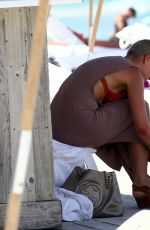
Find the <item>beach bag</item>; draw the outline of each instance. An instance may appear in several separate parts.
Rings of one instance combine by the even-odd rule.
[[[93,205],[93,217],[111,217],[122,216],[124,212],[124,210],[121,196],[117,180],[116,175],[114,171],[110,172],[93,170],[91,169],[84,169],[78,166],[76,166],[70,175],[65,182],[62,187],[77,193],[82,194],[86,196],[92,201]]]

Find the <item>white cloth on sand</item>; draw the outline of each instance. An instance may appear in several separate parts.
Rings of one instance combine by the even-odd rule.
[[[56,187],[56,195],[57,199],[61,200],[62,206],[62,219],[66,221],[81,221],[91,219],[93,214],[93,205],[92,203],[86,196],[79,194],[73,192],[65,189]]]
[[[73,170],[75,167],[76,166],[84,166],[89,154],[94,154],[96,151],[97,150],[93,148],[81,147],[77,147],[65,144],[62,143],[55,140],[53,140],[53,150],[54,166],[54,170],[55,186],[57,187],[61,187],[62,185]]]
[[[62,219],[68,221],[80,221],[90,219],[92,218],[93,210],[93,205],[92,203],[86,196],[79,194],[73,192],[62,188],[60,188],[67,178],[71,173],[73,170],[75,166],[79,166],[83,167],[89,154],[95,153],[97,151],[93,148],[77,147],[65,144],[62,143],[55,140],[53,140],[53,148],[54,168],[54,174],[56,190],[56,198],[60,200],[61,200],[62,206]]]

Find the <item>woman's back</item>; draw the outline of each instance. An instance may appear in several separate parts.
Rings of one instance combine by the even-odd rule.
[[[53,136],[56,140],[70,144],[80,146],[86,146],[86,143],[88,143],[88,137],[86,142],[81,140],[84,135],[88,136],[97,124],[101,118],[96,112],[100,107],[93,94],[93,87],[98,81],[106,76],[115,72],[118,72],[133,65],[132,63],[125,58],[121,57],[103,57],[88,61],[80,66],[66,79],[60,88],[58,92],[54,98],[51,104],[52,123],[53,131]]]

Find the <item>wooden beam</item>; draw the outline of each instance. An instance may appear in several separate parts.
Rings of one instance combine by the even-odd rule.
[[[61,208],[61,201],[57,200],[52,200],[48,201],[30,202],[23,202],[22,204],[22,208],[20,218],[19,229],[48,229],[54,227],[56,228],[61,226],[61,222],[62,218],[61,213],[62,213]],[[6,204],[0,204],[0,230],[4,225],[4,220],[6,209]],[[8,229],[11,230],[12,230],[12,228]]]

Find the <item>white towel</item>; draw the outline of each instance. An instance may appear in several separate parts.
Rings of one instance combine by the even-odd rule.
[[[130,25],[124,28],[115,35],[118,39],[119,37],[119,42],[120,48],[125,49],[129,47],[129,45],[131,45],[140,40],[145,39],[149,39],[150,37],[150,27],[144,24],[140,23],[136,23],[132,25]]]
[[[75,166],[79,166],[84,167],[84,165],[88,157],[88,155],[96,152],[96,150],[92,148],[78,147],[73,146],[65,144],[62,143],[55,140],[53,140],[53,147],[54,169],[54,174],[56,190],[56,198],[60,200],[61,200],[62,206],[62,219],[68,221],[80,221],[84,220],[91,219],[93,214],[93,205],[92,203],[86,196],[79,194],[73,192],[62,188],[60,188],[65,181],[71,173],[73,170]]]
[[[67,178],[71,173],[75,167],[75,166],[79,166],[83,167],[86,161],[88,154],[92,154],[96,152],[96,150],[92,148],[78,147],[73,146],[65,144],[62,143],[55,140],[53,140],[53,149],[54,167],[54,173],[55,183],[56,187],[61,187]]]
[[[91,201],[85,196],[80,194],[77,194],[71,191],[61,188],[56,188],[56,195],[57,199],[61,200],[62,206],[62,219],[66,221],[81,221],[91,219],[93,214],[93,205]]]

